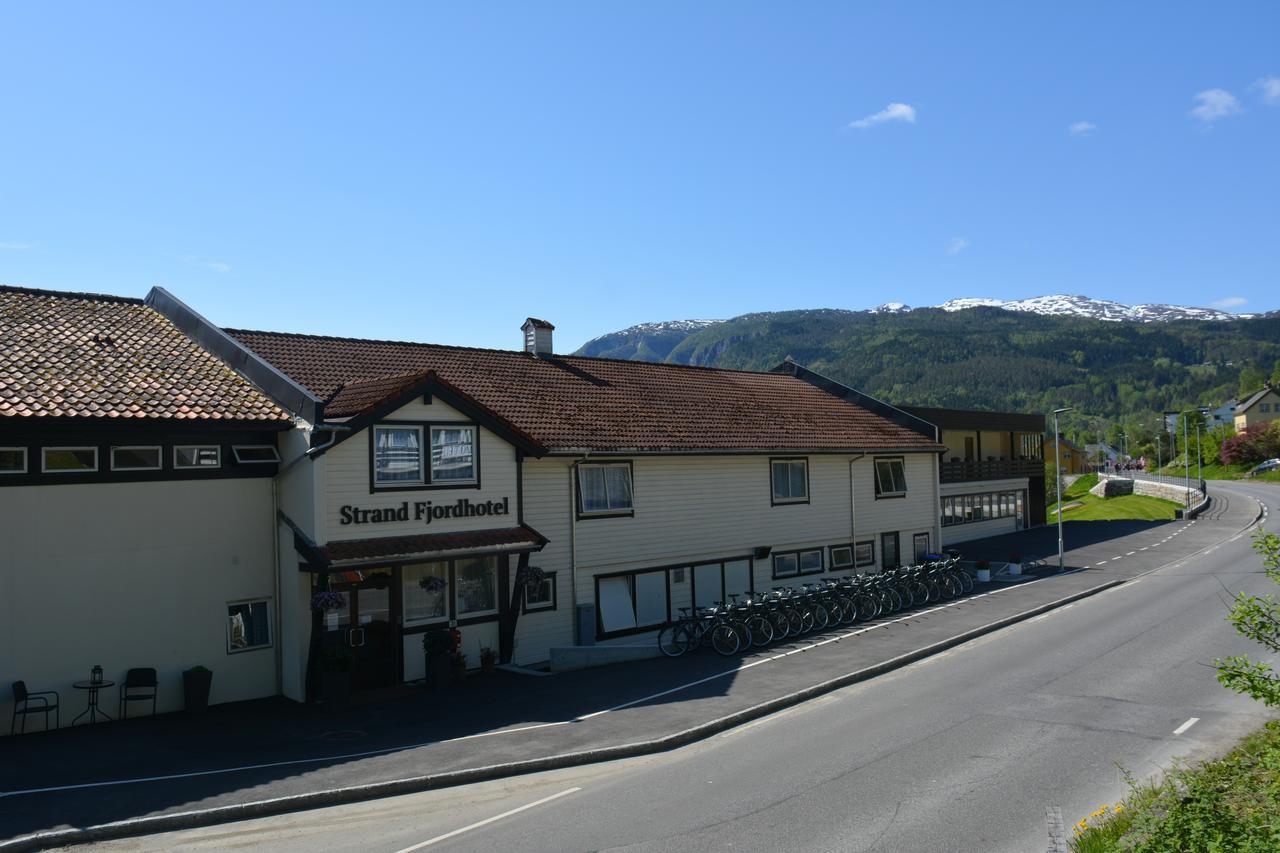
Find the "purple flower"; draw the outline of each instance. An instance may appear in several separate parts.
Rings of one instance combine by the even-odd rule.
[[[337,610],[346,606],[346,599],[341,593],[333,591],[318,591],[312,596],[311,603],[312,610],[321,612],[331,610]]]

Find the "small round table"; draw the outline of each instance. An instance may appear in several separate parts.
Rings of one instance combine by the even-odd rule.
[[[114,686],[116,682],[109,680],[98,681],[86,680],[72,683],[74,688],[88,691],[88,707],[72,721],[73,727],[82,717],[89,716],[88,724],[96,722],[96,717],[101,716],[108,720],[114,720],[107,713],[99,710],[98,703],[98,693],[100,689]]]

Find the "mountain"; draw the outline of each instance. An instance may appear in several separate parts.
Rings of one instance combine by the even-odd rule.
[[[1230,320],[1249,319],[1255,315],[1233,313],[1212,309],[1155,303],[1131,306],[1116,302],[1075,295],[1051,295],[1011,301],[983,298],[970,298],[954,299],[937,306],[947,311],[957,311],[975,307],[995,307],[1007,310],[1049,315],[1062,315],[1077,316],[1109,321],[1156,322],[1170,322],[1180,320]]]
[[[1120,321],[1104,302],[1097,316],[1074,313],[1084,306],[1042,299],[1033,307],[1011,310],[1003,306],[906,308],[892,305],[871,311],[824,309],[750,314],[724,321],[697,321],[696,325],[648,324],[597,338],[582,347],[578,354],[768,371],[788,356],[837,380],[897,404],[1037,412],[1073,405],[1081,412],[1115,420],[1200,404],[1218,405],[1239,396],[1242,371],[1248,381],[1280,369],[1280,313],[1232,320],[1182,319],[1169,310],[1164,321],[1155,320],[1155,306],[1141,306],[1149,320]]]

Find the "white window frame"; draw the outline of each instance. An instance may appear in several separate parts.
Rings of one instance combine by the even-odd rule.
[[[374,489],[388,489],[421,487],[427,484],[427,471],[430,463],[428,451],[423,442],[427,434],[423,424],[403,424],[387,423],[374,425],[371,429],[372,453],[372,484]],[[377,463],[378,443],[378,430],[415,430],[418,435],[418,477],[413,480],[395,480],[387,481],[379,480]]]
[[[771,505],[806,504],[810,502],[810,484],[807,457],[773,457],[769,458],[770,473]],[[778,493],[775,476],[775,466],[780,465],[792,466],[797,464],[802,465],[804,473],[804,494],[800,496],[794,496],[780,497]],[[790,483],[790,477],[788,473],[788,483]]]
[[[833,571],[846,569],[855,567],[855,562],[854,546],[850,544],[834,545],[830,547],[830,567]],[[847,561],[838,561],[837,554],[841,552],[847,553]]]
[[[221,445],[211,444],[192,444],[190,445],[175,445],[173,449],[173,469],[178,470],[214,470],[222,467]],[[179,451],[186,450],[207,450],[212,449],[216,452],[217,460],[216,465],[182,464],[179,459]]]
[[[234,445],[232,448],[234,461],[238,464],[252,465],[259,464],[275,464],[280,462],[280,458],[278,450],[274,445]],[[241,459],[241,450],[267,450],[271,452],[273,458],[269,459]]]
[[[612,461],[606,462],[580,463],[577,467],[575,484],[577,491],[578,514],[580,518],[615,516],[633,516],[635,504],[635,488],[633,467],[630,461]],[[606,508],[587,510],[583,497],[582,480],[583,471],[589,469],[601,469],[602,475]],[[630,502],[626,507],[615,507],[609,506],[612,502],[608,487],[609,479],[605,472],[610,468],[621,469],[626,472]]]
[[[42,473],[65,474],[79,474],[97,472],[99,468],[99,452],[97,446],[53,446],[41,448],[41,457]],[[51,469],[47,467],[47,455],[48,451],[89,451],[93,453],[94,462],[92,468],[61,469],[57,468]]]
[[[11,451],[20,451],[22,455],[22,464],[21,469],[0,469],[0,475],[9,474],[24,474],[28,472],[29,464],[28,451],[27,447],[7,446],[5,447],[0,447],[0,451],[8,452]]]
[[[429,481],[432,485],[451,486],[475,485],[479,482],[478,449],[479,436],[478,429],[472,424],[441,424],[429,426],[429,443],[426,447],[430,454],[429,465],[430,474]],[[452,431],[468,431],[471,435],[470,445],[471,449],[471,476],[463,479],[443,478],[437,481],[436,472],[437,468],[434,457],[434,439],[436,432]]]
[[[497,558],[492,555],[484,555],[473,557],[459,557],[451,560],[450,588],[454,618],[458,620],[464,620],[493,616],[499,613],[503,594],[498,584],[499,575]],[[484,562],[491,573],[494,602],[494,606],[488,609],[463,612],[459,597],[462,593],[462,584],[460,580],[460,569],[459,564],[470,560],[478,560]]]
[[[895,458],[879,458],[873,460],[875,479],[875,498],[889,498],[905,496],[908,490],[907,479],[905,475],[905,458],[893,457]],[[881,464],[890,466],[890,489],[884,489],[881,477]],[[901,469],[901,490],[895,490],[891,487],[894,486],[892,472],[895,465]]]
[[[542,580],[537,584],[526,584],[523,599],[523,612],[531,612],[549,611],[557,609],[557,573],[554,571],[544,572]],[[544,601],[529,601],[528,596],[529,591],[536,586],[540,588],[545,585],[550,596]]]
[[[226,645],[228,654],[236,654],[264,649],[273,647],[274,643],[275,626],[273,624],[273,615],[272,600],[268,598],[251,598],[224,602],[224,618],[226,622]],[[237,648],[232,646],[232,633],[230,608],[243,605],[249,605],[251,609],[254,604],[261,604],[265,606],[266,616],[267,643]]]
[[[121,471],[126,472],[163,470],[163,446],[153,445],[151,446],[113,446],[109,448],[110,453],[109,463],[111,471]],[[147,450],[156,452],[157,465],[152,466],[128,466],[122,467],[117,465],[115,455],[118,450],[138,451]]]

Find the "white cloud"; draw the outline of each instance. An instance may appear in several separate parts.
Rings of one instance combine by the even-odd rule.
[[[1261,90],[1264,102],[1270,105],[1280,105],[1280,77],[1268,77],[1257,80],[1253,87]]]
[[[1215,301],[1211,303],[1211,307],[1227,310],[1243,306],[1247,303],[1247,299],[1237,296],[1231,296]]]
[[[1097,125],[1086,120],[1082,120],[1071,124],[1068,129],[1073,136],[1083,136],[1088,135],[1097,129]]]
[[[225,273],[231,271],[231,265],[221,262],[216,262],[212,261],[205,264],[210,268],[220,273]]]
[[[970,246],[969,240],[963,237],[953,237],[948,243],[945,250],[947,254],[953,255],[962,252]]]
[[[850,127],[860,129],[866,129],[878,124],[894,121],[903,121],[914,124],[917,114],[915,108],[907,104],[894,102],[890,104],[883,110],[850,123]]]
[[[0,250],[11,250],[15,251],[28,250],[34,248],[34,244],[27,243],[5,242],[0,242]]]
[[[1211,89],[1195,94],[1194,99],[1199,103],[1189,111],[1189,115],[1208,125],[1220,119],[1241,113],[1243,110],[1236,98],[1230,93],[1222,89]]]

